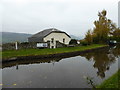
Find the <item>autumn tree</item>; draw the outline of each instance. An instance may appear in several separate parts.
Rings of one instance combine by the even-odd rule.
[[[104,10],[103,11],[98,13],[99,19],[100,20],[95,21],[94,24],[95,26],[93,30],[93,38],[94,42],[99,43],[104,43],[108,40],[108,36],[112,33],[109,32],[113,32],[116,28],[116,25],[109,19],[107,19],[106,14],[107,16],[107,12],[108,11]]]
[[[120,28],[116,28],[116,30],[112,33],[113,37],[113,39],[119,42],[120,42]]]
[[[85,36],[84,42],[88,42],[86,43],[91,44],[92,42],[95,43],[107,43],[107,41],[112,40],[110,39],[115,40],[116,40],[120,42],[120,28],[117,28],[116,24],[111,21],[113,20],[108,19],[107,16],[107,11],[105,10],[101,11],[103,12],[98,12],[98,15],[99,19],[95,21],[94,22],[94,26],[95,26],[92,31],[90,30],[88,30]]]
[[[92,32],[91,30],[88,30],[85,36],[85,40],[86,40],[88,44],[92,44],[93,41]]]

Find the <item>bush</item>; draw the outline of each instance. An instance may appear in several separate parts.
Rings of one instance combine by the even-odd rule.
[[[29,42],[22,42],[21,44],[25,45],[29,44]]]
[[[81,40],[80,43],[82,43],[80,44],[84,46],[89,45],[87,41],[85,40]]]

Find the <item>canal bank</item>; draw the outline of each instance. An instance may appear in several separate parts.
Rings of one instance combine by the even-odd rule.
[[[98,86],[96,87],[99,88],[119,88],[120,82],[120,78],[119,80],[120,74],[120,68],[118,71],[106,80],[103,82]]]
[[[26,50],[22,50],[14,51],[16,50],[12,51],[3,51],[2,54],[2,61],[3,63],[13,61],[20,60],[24,60],[39,59],[52,58],[56,58],[61,57],[63,58],[77,55],[93,51],[100,49],[102,49],[108,47],[108,45],[103,45],[96,44],[87,46],[69,47],[64,48],[50,49],[31,49],[27,50],[26,48]]]

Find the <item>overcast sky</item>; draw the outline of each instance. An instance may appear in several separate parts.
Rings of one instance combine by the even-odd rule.
[[[68,33],[69,34],[80,36],[83,36],[86,32],[88,29],[92,29],[94,27],[93,22],[98,19],[98,11],[103,11],[101,10],[106,9],[108,13],[107,16],[108,18],[112,20],[116,23],[118,23],[118,1],[120,0],[1,0],[2,2],[2,7],[0,4],[0,7],[2,11],[2,31],[13,32],[28,33],[33,34],[45,29],[50,28],[56,28],[60,30],[62,30]],[[1,23],[1,19],[0,21]]]

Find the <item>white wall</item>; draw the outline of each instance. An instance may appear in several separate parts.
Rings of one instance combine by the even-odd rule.
[[[58,41],[62,43],[63,43],[63,39],[65,39],[65,43],[64,44],[68,45],[71,39],[72,38],[68,37],[65,33],[56,33],[54,32],[50,34],[44,38],[45,43],[46,42],[49,41],[51,41],[51,38],[54,38],[54,43],[52,43],[50,42],[50,49],[53,45],[54,47],[55,49],[56,47],[56,41]]]

